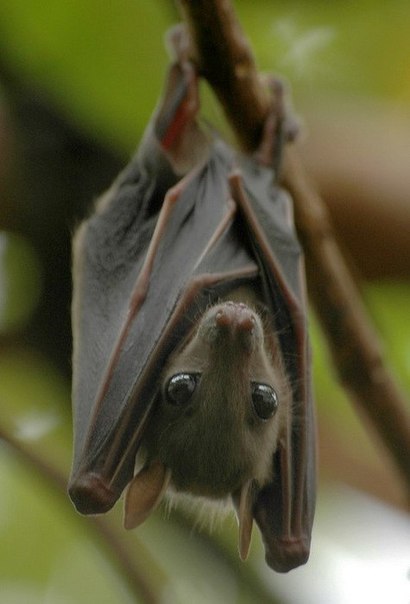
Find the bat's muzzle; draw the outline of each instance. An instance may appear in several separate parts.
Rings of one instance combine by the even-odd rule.
[[[214,307],[213,312],[209,319],[212,326],[209,331],[211,343],[226,354],[226,348],[228,348],[231,354],[236,351],[238,354],[249,353],[254,350],[257,346],[263,342],[263,329],[259,318],[255,312],[248,306],[241,302],[236,302],[228,301]]]
[[[215,315],[215,321],[217,326],[222,329],[237,329],[238,331],[246,333],[254,330],[256,326],[256,321],[255,314],[245,303],[235,303],[229,301],[222,305]]]

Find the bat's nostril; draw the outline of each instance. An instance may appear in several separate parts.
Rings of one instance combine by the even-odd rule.
[[[215,319],[217,326],[222,327],[226,327],[230,325],[232,321],[231,320],[229,313],[223,310],[219,310],[215,315]]]
[[[237,330],[243,332],[251,332],[254,330],[256,323],[254,312],[244,303],[235,303],[230,301],[223,304],[223,306],[215,313],[215,322],[216,326],[223,329],[225,328],[229,328],[233,330],[233,332]]]
[[[250,314],[246,314],[246,315],[239,318],[238,322],[238,326],[241,330],[246,331],[251,331],[254,329],[255,325],[255,318]]]

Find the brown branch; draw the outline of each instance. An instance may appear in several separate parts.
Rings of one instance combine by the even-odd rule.
[[[320,98],[316,100],[316,109],[304,109],[304,118],[308,125],[309,135],[297,146],[304,164],[329,208],[334,229],[338,239],[349,252],[364,278],[372,280],[385,279],[410,280],[410,215],[409,208],[410,174],[408,166],[410,131],[410,114],[400,110],[391,103],[381,104],[367,100],[360,103],[356,98],[349,101],[342,97],[338,101]]]
[[[77,517],[78,521],[83,522],[87,531],[91,529],[97,539],[101,542],[114,565],[122,576],[137,600],[150,604],[157,604],[160,600],[158,593],[148,582],[143,571],[137,565],[132,555],[125,546],[123,541],[105,519],[98,517],[86,518]],[[4,441],[23,462],[33,467],[40,477],[62,498],[64,502],[68,503],[66,490],[67,478],[56,468],[37,455],[9,433],[4,427],[0,426],[0,440]]]
[[[188,26],[193,43],[194,60],[201,74],[209,82],[223,107],[243,149],[254,150],[260,140],[266,115],[272,104],[267,91],[260,82],[251,48],[246,39],[232,7],[229,1],[205,0],[181,0],[179,3]]]
[[[305,251],[309,288],[341,380],[352,395],[358,407],[369,420],[388,449],[410,492],[410,421],[405,401],[383,361],[379,341],[367,317],[352,277],[333,236],[329,218],[322,201],[309,181],[294,149],[286,148],[282,182],[293,196],[297,229]],[[252,53],[228,0],[180,0],[179,4],[189,27],[189,32],[194,43],[193,59],[213,87],[242,146],[248,149],[255,149],[269,108],[266,98],[266,92],[260,82]]]
[[[330,218],[324,205],[303,170],[297,155],[289,149],[287,154],[283,182],[294,199],[295,215],[299,236],[305,251],[309,290],[328,342],[340,380],[352,396],[359,410],[365,414],[390,452],[410,489],[410,422],[407,410],[407,402],[397,386],[393,377],[384,362],[380,342],[368,318],[353,279],[333,235]]]

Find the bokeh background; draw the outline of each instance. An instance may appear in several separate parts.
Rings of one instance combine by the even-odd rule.
[[[128,552],[142,577],[138,583],[165,603],[244,602],[355,604],[363,601],[408,603],[410,599],[410,528],[402,488],[388,455],[356,412],[334,379],[325,344],[312,312],[315,387],[318,411],[320,478],[317,516],[310,564],[283,578],[265,567],[259,535],[255,529],[250,559],[245,565],[237,559],[235,518],[219,522],[211,534],[206,527],[192,531],[192,520],[182,513],[159,510],[143,527],[128,535],[122,530],[120,505],[104,520],[106,529],[80,518],[64,495],[62,482],[69,472],[71,451],[70,383],[71,366],[70,303],[70,238],[76,226],[133,153],[158,98],[167,63],[163,41],[165,30],[179,19],[172,1],[117,0],[109,3],[96,0],[0,0],[0,438],[0,604],[118,604],[149,600],[147,595],[138,597],[125,577],[122,550]],[[356,2],[237,0],[235,6],[262,70],[283,74],[291,88],[295,110],[301,118],[300,150],[330,208],[341,243],[354,261],[366,305],[383,341],[386,359],[404,390],[410,394],[410,3],[403,1],[360,0]],[[220,109],[208,90],[204,89],[204,115],[224,130]]]

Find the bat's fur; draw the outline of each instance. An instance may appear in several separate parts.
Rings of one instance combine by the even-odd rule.
[[[154,414],[145,439],[145,443],[149,459],[159,458],[172,472],[172,485],[175,491],[181,491],[214,499],[223,499],[240,489],[247,480],[252,479],[261,487],[271,479],[273,454],[276,448],[279,435],[289,409],[291,396],[283,368],[278,361],[274,367],[272,360],[275,356],[266,347],[263,326],[258,314],[247,306],[245,311],[252,319],[254,327],[249,331],[233,330],[234,334],[218,327],[214,318],[226,305],[222,303],[209,309],[200,322],[193,336],[183,349],[173,355],[164,373],[163,384],[167,383],[170,376],[180,373],[200,374],[200,381],[188,405],[183,407],[168,404],[164,391]],[[261,420],[254,411],[251,400],[251,381],[271,385],[278,395],[279,406],[276,414],[267,420]],[[241,308],[239,304],[229,303],[235,309]],[[239,297],[244,300],[244,291]]]

